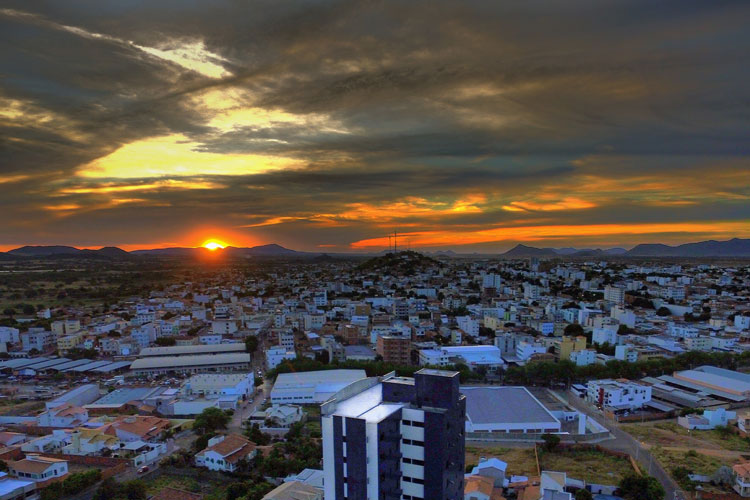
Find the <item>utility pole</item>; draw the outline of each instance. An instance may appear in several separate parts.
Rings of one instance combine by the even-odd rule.
[[[394,253],[396,253],[398,252],[397,247],[397,232],[398,231],[394,230]]]

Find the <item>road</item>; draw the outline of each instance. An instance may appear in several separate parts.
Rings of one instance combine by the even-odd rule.
[[[606,420],[602,414],[580,399],[566,393],[556,392],[576,409],[610,430],[614,438],[609,440],[600,442],[599,445],[610,450],[627,453],[636,459],[644,470],[657,479],[665,489],[665,500],[672,500],[685,499],[686,495],[652,455],[641,443],[627,433],[621,430],[618,423]]]

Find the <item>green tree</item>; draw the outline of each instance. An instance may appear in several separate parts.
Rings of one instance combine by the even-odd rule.
[[[620,494],[625,500],[663,500],[665,495],[665,490],[655,477],[647,476],[642,476],[635,473],[631,473],[622,478],[618,486]]]
[[[579,489],[576,493],[575,496],[575,500],[593,500],[593,497],[591,493],[587,490],[583,489]]]
[[[193,430],[199,434],[203,434],[216,432],[218,430],[225,429],[230,420],[230,416],[224,411],[215,407],[205,408],[202,413],[197,416],[193,424]]]
[[[172,346],[176,345],[176,339],[173,337],[159,337],[155,340],[155,344],[159,346]]]
[[[669,309],[663,306],[659,308],[656,313],[659,316],[667,316],[671,315],[671,313]]]
[[[258,338],[254,336],[248,336],[245,341],[245,344],[246,352],[250,353],[254,353],[257,349],[259,344]]]
[[[565,336],[580,336],[584,335],[583,327],[579,324],[570,324],[565,327],[564,332]]]
[[[544,442],[543,447],[547,452],[552,452],[556,449],[560,442],[560,437],[554,434],[545,433],[541,437]]]

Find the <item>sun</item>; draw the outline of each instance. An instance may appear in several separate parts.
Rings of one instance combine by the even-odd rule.
[[[202,244],[202,247],[212,251],[214,251],[218,249],[224,249],[226,246],[226,244],[220,241],[211,239],[213,240],[208,240]]]

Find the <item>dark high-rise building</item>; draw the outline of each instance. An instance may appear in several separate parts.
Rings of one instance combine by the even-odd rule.
[[[323,449],[325,500],[463,500],[465,448],[464,437],[466,400],[459,390],[459,374],[454,372],[421,368],[412,378],[396,377],[393,373],[380,378],[361,379],[339,392],[334,398],[322,405]]]

